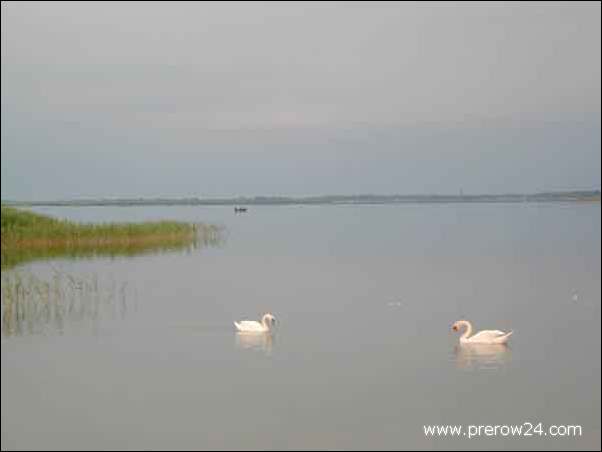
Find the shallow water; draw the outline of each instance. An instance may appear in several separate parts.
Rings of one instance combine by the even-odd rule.
[[[35,261],[7,272],[30,272],[43,279],[60,272],[132,289],[123,298],[95,302],[101,307],[84,314],[28,328],[2,330],[2,449],[500,449],[600,449],[600,253],[600,204],[446,204],[432,205],[251,206],[246,214],[234,214],[232,207],[124,207],[39,208],[35,211],[81,221],[105,221],[163,219],[202,221],[224,225],[228,235],[220,246],[145,255]],[[423,425],[516,425],[526,423],[582,426],[581,437],[532,437],[426,438]],[[515,330],[508,347],[461,348],[449,326],[457,319],[469,318],[477,329]],[[234,333],[233,320],[257,318],[268,309],[279,319],[273,338],[244,338]]]

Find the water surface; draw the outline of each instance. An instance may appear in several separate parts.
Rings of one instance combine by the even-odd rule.
[[[25,264],[2,275],[21,271],[49,281],[59,271],[77,278],[96,278],[103,287],[128,287],[124,297],[105,292],[80,316],[65,317],[60,326],[39,316],[34,328],[8,329],[2,324],[2,449],[420,449],[567,449],[600,448],[600,204],[569,204],[491,204],[283,206],[250,207],[246,214],[234,214],[232,207],[47,207],[34,210],[78,221],[132,221],[166,219],[209,222],[226,226],[227,238],[217,246],[132,256],[63,257]],[[425,438],[422,425],[442,424],[513,425],[525,422],[583,426],[581,438]],[[476,327],[516,331],[508,348],[460,348],[449,326],[461,317],[471,320]],[[234,332],[233,320],[258,318],[268,309],[278,317],[278,330],[272,338],[242,338]]]

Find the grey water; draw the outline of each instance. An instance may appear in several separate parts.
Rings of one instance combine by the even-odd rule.
[[[107,302],[105,314],[83,314],[27,328],[12,329],[3,322],[1,349],[1,449],[559,449],[600,449],[601,236],[599,203],[437,204],[249,207],[248,213],[235,214],[232,207],[37,207],[34,211],[79,221],[129,221],[169,219],[223,224],[226,236],[219,246],[134,256],[63,258],[26,263],[2,274],[29,273],[46,280],[57,272],[129,287],[123,297]],[[532,436],[426,437],[424,425],[520,425],[524,423],[582,427],[578,436]],[[469,319],[477,329],[514,330],[508,347],[460,348],[451,324],[458,319]],[[241,337],[234,332],[233,320],[256,319],[269,310],[278,318],[273,336]]]

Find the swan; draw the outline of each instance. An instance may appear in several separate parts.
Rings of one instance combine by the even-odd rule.
[[[460,338],[460,343],[464,344],[467,343],[494,344],[505,344],[513,333],[512,331],[508,333],[497,330],[484,330],[472,336],[471,336],[473,329],[470,322],[465,320],[461,320],[454,323],[452,327],[453,331],[459,331],[462,327],[466,327],[466,330]]]
[[[244,320],[239,322],[233,322],[239,332],[252,333],[265,333],[270,332],[272,328],[276,321],[275,317],[271,313],[267,313],[262,316],[261,322],[255,321]]]

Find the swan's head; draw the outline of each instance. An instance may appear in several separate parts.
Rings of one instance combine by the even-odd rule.
[[[458,320],[460,321],[456,321],[452,326],[452,330],[456,332],[461,330],[462,327],[465,326],[468,328],[470,323],[465,320]]]
[[[276,320],[274,316],[270,313],[266,313],[263,317],[264,323],[268,323],[269,321],[269,325],[272,326],[276,323]]]

